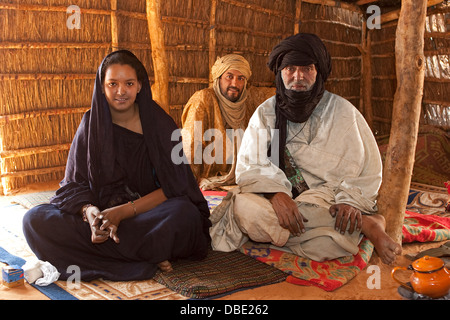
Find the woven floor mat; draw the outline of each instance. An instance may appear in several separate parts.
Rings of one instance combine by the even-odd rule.
[[[182,260],[172,263],[173,271],[169,272],[159,272],[153,279],[166,286],[170,289],[178,293],[191,298],[208,298],[215,297],[241,289],[255,287],[280,282],[286,280],[287,274],[273,267],[237,251],[227,253],[210,250],[208,255],[203,261],[192,261]]]

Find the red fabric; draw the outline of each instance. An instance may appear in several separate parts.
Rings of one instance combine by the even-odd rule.
[[[273,266],[289,274],[286,280],[287,282],[299,285],[309,286],[313,285],[327,291],[333,291],[345,284],[353,278],[362,270],[365,268],[373,252],[373,245],[368,239],[364,238],[361,242],[359,251],[356,255],[345,257],[323,262],[318,262],[276,249],[270,248],[265,244],[257,243],[250,241],[243,245],[241,249],[242,252],[253,257],[260,261]]]
[[[202,194],[205,196],[224,196],[222,197],[226,196],[227,192],[228,191],[214,191],[202,190]]]
[[[406,210],[404,224],[402,228],[403,240],[402,238],[402,243],[421,242],[442,241],[450,239],[450,217],[441,217],[437,215],[428,215],[407,211]]]
[[[289,274],[286,281],[294,284],[308,286],[316,286],[327,291],[333,291],[345,284],[353,278],[366,267],[374,248],[372,243],[365,237],[361,242],[359,251],[356,255],[323,262],[318,262],[289,253],[271,248],[267,244],[257,243],[250,241],[242,246],[240,251],[256,259],[273,266]],[[429,215],[406,211],[403,229],[403,243],[416,242],[442,241],[450,238],[450,217],[443,217],[435,215]],[[220,202],[223,196],[228,193],[224,191],[202,191],[204,195],[212,206],[217,205],[216,202]]]
[[[360,246],[359,253],[347,259],[342,258],[324,262],[309,261],[311,267],[319,277],[307,280],[303,280],[294,276],[289,276],[286,280],[287,282],[300,285],[313,285],[328,291],[333,291],[348,282],[362,270],[365,268],[371,256],[374,247],[368,239],[364,239]]]

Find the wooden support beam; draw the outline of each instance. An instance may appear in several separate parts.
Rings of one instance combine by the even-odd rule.
[[[362,103],[360,107],[365,118],[370,128],[373,129],[373,123],[372,96],[372,72],[371,43],[371,31],[366,29],[366,23],[364,19],[363,23],[362,34],[361,66],[362,67],[361,100]]]
[[[118,34],[117,15],[117,0],[111,0],[111,26],[112,44],[111,42],[112,51],[116,51],[119,49],[118,40]]]
[[[11,121],[15,121],[25,119],[35,118],[42,117],[48,117],[57,115],[68,114],[75,114],[77,113],[82,114],[91,108],[89,107],[66,107],[64,108],[57,108],[49,109],[34,111],[24,112],[16,114],[12,114],[0,115],[0,126],[7,124]],[[0,158],[2,153],[0,151]]]
[[[168,60],[166,54],[164,40],[164,31],[160,11],[160,0],[146,0],[146,10],[149,33],[152,51],[152,57],[155,81],[152,90],[153,98],[169,115],[169,79]]]
[[[394,97],[391,131],[383,175],[383,180],[379,195],[378,203],[379,211],[386,219],[386,231],[397,243],[401,244],[402,236],[402,229],[415,157],[415,152],[417,140],[423,90],[425,66],[424,49],[424,37],[427,0],[402,0],[400,15],[396,32],[395,54],[396,58],[397,87]]]
[[[58,74],[42,73],[30,74],[0,74],[0,81],[22,81],[45,80],[91,80],[96,78],[95,74]]]
[[[210,21],[209,42],[209,82],[212,83],[213,81],[211,71],[212,67],[217,59],[216,54],[216,18],[217,0],[211,0],[210,5]]]
[[[360,0],[355,3],[360,6],[363,5],[372,3],[377,2],[379,1],[377,0]]]
[[[292,14],[277,10],[269,9],[262,6],[258,5],[255,3],[246,3],[249,1],[228,0],[220,0],[221,2],[230,4],[231,5],[238,7],[249,9],[255,12],[261,13],[265,14],[269,16],[273,16],[287,19],[291,19],[293,18]]]
[[[62,12],[67,13],[67,5],[56,5],[34,4],[26,4],[16,3],[18,4],[0,2],[0,9],[5,10],[27,11],[50,12]],[[81,8],[81,14],[107,15],[111,15],[109,10],[85,8]]]
[[[65,170],[65,166],[55,166],[57,167],[44,168],[34,169],[21,171],[13,172],[2,173],[0,176],[1,179],[8,178],[19,178],[28,176],[33,175],[43,175],[60,172]]]
[[[28,156],[38,154],[48,153],[60,151],[65,151],[70,149],[71,145],[71,143],[68,143],[64,144],[60,144],[47,146],[27,148],[24,149],[3,151],[0,152],[0,158],[2,159],[20,157]]]
[[[401,9],[397,10],[396,10],[383,14],[380,16],[381,24],[395,20],[399,19]],[[429,7],[442,3],[445,0],[428,0],[426,6]]]
[[[303,2],[312,4],[323,5],[331,7],[338,7],[349,10],[355,12],[362,13],[362,12],[361,8],[357,5],[355,4],[337,0],[302,0]]]
[[[296,8],[294,24],[294,35],[300,32],[301,15],[302,1],[303,0],[296,0]]]
[[[63,43],[43,42],[31,41],[11,42],[5,41],[0,43],[0,49],[61,49],[59,48],[66,49],[93,49],[108,48],[112,45],[108,42],[67,42]]]

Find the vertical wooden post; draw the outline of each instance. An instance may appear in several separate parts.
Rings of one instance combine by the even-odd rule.
[[[146,10],[149,33],[150,38],[155,82],[152,88],[153,99],[170,115],[169,100],[169,77],[168,62],[165,49],[163,23],[162,25],[160,10],[160,0],[146,0]]]
[[[111,26],[112,46],[112,51],[115,51],[119,49],[118,40],[118,36],[117,17],[117,0],[111,0]]]
[[[217,58],[216,55],[216,25],[215,27],[216,22],[216,18],[217,0],[211,0],[210,16],[209,47],[209,83],[211,84],[213,80],[212,77],[211,73],[211,69],[215,62]]]
[[[401,245],[402,235],[402,229],[414,162],[423,92],[424,74],[424,35],[427,0],[402,0],[400,15],[396,32],[396,42],[395,46],[397,87],[394,98],[391,130],[384,171],[384,175],[379,197],[379,211],[386,219],[386,232]]]
[[[300,32],[301,13],[302,5],[302,0],[297,0],[296,3],[296,8],[294,24],[294,35]]]
[[[361,100],[362,104],[360,108],[367,122],[371,129],[373,129],[373,120],[372,97],[372,73],[371,50],[371,30],[367,31],[367,25],[364,20],[362,27],[362,44],[361,55],[362,77],[361,96]]]

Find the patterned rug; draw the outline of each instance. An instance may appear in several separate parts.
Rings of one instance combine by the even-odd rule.
[[[318,262],[276,249],[266,244],[257,243],[250,241],[243,245],[242,252],[258,260],[278,268],[288,274],[286,281],[295,284],[309,286],[316,286],[327,291],[333,291],[347,283],[365,268],[372,255],[374,248],[373,244],[364,237],[361,242],[359,251],[356,255],[323,262]],[[404,228],[404,243],[415,241],[438,241],[450,239],[450,226],[447,222],[444,210],[448,195],[445,188],[416,183],[412,183],[409,195]],[[216,201],[227,192],[215,193]]]
[[[365,268],[372,255],[374,247],[372,243],[367,239],[363,237],[359,251],[356,255],[332,260],[324,262],[318,262],[279,250],[271,248],[267,245],[249,241],[242,246],[241,251],[254,258],[271,265],[289,274],[286,280],[287,282],[300,285],[311,285],[319,287],[327,291],[333,291],[347,283],[356,276],[359,272]],[[450,239],[450,217],[445,217],[438,215],[424,214],[407,211],[405,213],[405,221],[403,227],[403,243],[420,242],[444,241]]]
[[[209,283],[203,286],[205,278],[201,279],[196,272],[197,268],[204,268],[202,274],[207,277],[212,265],[217,265],[227,270],[237,270],[237,275],[241,269],[236,266],[236,259],[240,259],[240,263],[247,263],[252,260],[259,263],[259,267],[267,265],[269,269],[260,268],[261,272],[268,272],[269,276],[265,278],[266,284],[283,280],[283,275],[290,283],[309,286],[316,286],[328,291],[332,291],[347,283],[361,271],[365,268],[373,252],[373,244],[365,238],[361,241],[359,254],[353,256],[320,263],[278,250],[272,249],[262,244],[251,242],[246,243],[241,250],[244,254],[237,252],[227,256],[231,259],[224,264],[220,253],[211,255],[205,260],[203,265],[186,262],[182,262],[175,264],[178,274],[169,276],[162,274],[157,274],[154,279],[143,281],[115,282],[101,279],[89,282],[82,282],[80,289],[67,288],[65,281],[57,281],[56,285],[69,293],[78,299],[101,300],[155,299],[178,300],[193,298],[209,298],[241,288],[265,284],[257,278],[261,275],[256,273],[252,279],[247,278],[246,286],[237,282],[233,288],[226,283]],[[23,205],[11,204],[6,208],[14,210],[14,215],[8,215],[8,219],[4,219],[8,212],[4,206],[0,212],[0,243],[9,251],[25,259],[35,256],[28,247],[21,231],[21,220],[26,209],[40,203],[47,202],[53,192],[17,196],[12,201]],[[450,217],[450,214],[445,214],[443,209],[448,197],[446,189],[412,182],[407,208],[409,212],[406,217],[416,220],[405,220],[405,227],[410,229],[409,233],[416,236],[415,241],[430,229],[431,221],[426,228],[425,222],[417,221],[415,214],[419,213],[418,217],[433,214]],[[220,203],[226,192],[207,191],[203,192],[211,210]],[[444,229],[437,234],[445,233],[449,230]],[[281,270],[284,274],[277,273],[273,270]],[[251,267],[244,271],[251,272]],[[442,239],[435,236],[434,239]]]
[[[284,272],[288,275],[286,281],[295,284],[309,286],[316,286],[328,291],[332,291],[347,283],[365,268],[372,254],[374,248],[372,243],[364,237],[360,244],[360,250],[356,255],[332,260],[324,262],[318,262],[276,249],[267,244],[253,242],[249,241],[240,248],[240,251],[251,257],[274,267]],[[210,207],[211,211],[226,194],[226,192],[218,192],[209,194],[215,200]]]
[[[419,129],[415,154],[415,159],[413,171],[412,180],[414,182],[441,187],[444,187],[444,183],[450,178],[450,136],[446,131],[434,126],[422,125]],[[383,162],[385,160],[389,142],[389,137],[385,137],[377,140],[378,143]]]
[[[171,290],[153,279],[142,281],[116,282],[101,279],[88,282],[80,282],[80,288],[67,288],[67,281],[57,281],[51,285],[46,287],[34,286],[45,295],[54,300],[66,300],[71,299],[90,300],[183,300],[189,298]],[[7,252],[26,261],[36,258],[25,240],[22,229],[22,218],[28,209],[18,204],[10,204],[8,205],[3,205],[0,210],[0,246]],[[61,294],[60,290],[64,291],[65,295]],[[1,258],[0,261],[6,261]]]
[[[450,216],[450,212],[445,212],[446,203],[450,198],[449,194],[444,186],[440,187],[418,183],[413,182],[411,184],[406,210],[419,213],[426,214],[437,214],[445,216]]]
[[[35,287],[43,293],[52,299],[107,300],[182,300],[192,298],[199,299],[212,298],[231,293],[235,291],[284,281],[287,275],[283,272],[269,265],[258,261],[237,251],[229,253],[215,252],[211,250],[206,259],[199,261],[191,261],[181,260],[173,263],[173,271],[166,273],[158,272],[153,279],[138,281],[111,281],[100,279],[88,282],[80,281],[80,287],[76,288],[64,281],[57,281],[48,287]],[[19,259],[23,261],[36,258],[27,244],[21,228],[23,216],[28,209],[42,203],[47,203],[55,192],[43,192],[17,196],[12,199],[13,204],[2,207],[0,211],[0,252],[6,252],[6,256],[11,257],[10,252],[14,253],[13,260]],[[210,208],[214,208],[222,199],[221,194],[211,192],[205,194]],[[4,258],[0,253],[0,261],[7,262]],[[55,290],[59,294],[54,294]]]

